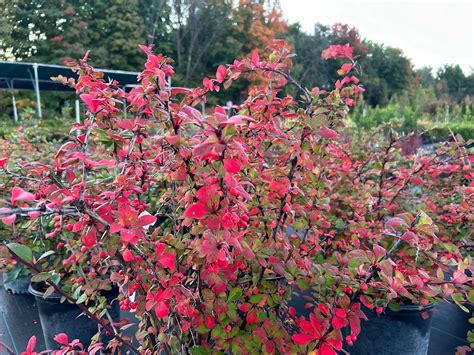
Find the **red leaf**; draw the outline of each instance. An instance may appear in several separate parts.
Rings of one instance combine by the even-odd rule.
[[[59,333],[61,334],[57,334],[54,338],[55,341],[59,343],[64,345],[68,345],[69,344],[68,337],[65,333]]]
[[[246,320],[248,324],[252,324],[257,323],[257,315],[255,310],[253,309],[247,313]]]
[[[163,318],[169,315],[169,307],[166,302],[162,301],[159,302],[158,302],[155,308],[155,312],[157,317],[159,318]]]
[[[124,254],[123,252],[123,257],[126,262],[130,262],[134,260],[135,259],[133,255],[129,249],[125,249]]]
[[[97,239],[96,232],[94,228],[91,228],[87,233],[82,236],[82,241],[85,247],[86,246],[88,248],[93,247],[96,243]]]
[[[106,99],[102,98],[97,99],[96,96],[98,96],[94,93],[90,93],[92,94],[84,94],[80,95],[80,97],[87,106],[92,113],[96,113],[99,109],[100,104],[104,102],[105,100]]]
[[[347,314],[345,310],[344,309],[336,308],[334,314],[335,312],[336,317],[342,318],[346,318],[347,316]]]
[[[333,139],[339,137],[339,134],[335,131],[327,127],[323,126],[318,133],[321,137],[329,139]]]
[[[322,51],[322,58],[326,60],[329,59],[333,59],[342,58],[344,59],[353,57],[353,52],[354,48],[350,47],[349,43],[344,45],[332,45],[328,48]]]
[[[205,318],[205,322],[206,326],[208,329],[212,329],[214,327],[215,323],[214,317],[210,316],[211,315],[206,315]]]
[[[207,207],[204,203],[198,202],[191,205],[187,208],[185,212],[185,216],[188,218],[194,218],[199,219],[205,216],[207,212],[208,208]]]
[[[5,167],[5,165],[8,160],[8,158],[4,158],[0,159],[0,169],[4,169]]]
[[[343,345],[341,340],[337,339],[326,339],[326,342],[330,344],[333,348],[339,351],[342,349],[342,345]]]
[[[306,334],[294,334],[293,336],[292,334],[292,339],[296,344],[301,345],[306,345],[315,339],[312,335]]]
[[[239,172],[241,167],[240,163],[241,162],[236,159],[232,158],[226,158],[228,159],[224,159],[224,168],[226,172],[231,173],[237,173]]]
[[[150,214],[142,214],[138,219],[136,225],[138,227],[144,227],[152,225],[156,222],[157,218],[154,216]]]
[[[122,228],[120,231],[121,238],[124,243],[129,243],[136,244],[138,240],[138,238],[133,230]]]
[[[227,70],[225,66],[221,65],[220,65],[217,70],[216,74],[216,78],[218,82],[219,83],[225,82],[224,81],[228,71]]]
[[[336,353],[330,345],[325,342],[323,342],[319,350],[318,355],[336,355]]]
[[[319,311],[325,316],[327,317],[329,313],[329,310],[327,305],[322,303],[319,303],[318,306]]]
[[[192,90],[187,88],[177,87],[175,87],[171,89],[170,94],[171,97],[176,95],[181,94],[190,95],[192,92]]]
[[[342,318],[337,317],[333,317],[331,322],[334,329],[340,329],[347,325],[347,320]]]
[[[33,201],[35,200],[35,196],[29,192],[25,191],[19,187],[14,187],[12,190],[11,204],[14,206],[16,201]]]
[[[160,257],[158,261],[159,261],[160,265],[161,265],[168,268],[172,271],[176,270],[175,269],[175,258],[174,254],[168,252],[164,252]]]

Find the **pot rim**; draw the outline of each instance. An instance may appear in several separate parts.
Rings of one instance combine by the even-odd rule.
[[[432,309],[437,305],[437,303],[431,302],[426,305],[427,306],[422,306],[422,308],[420,308],[420,304],[404,304],[400,305],[400,310],[396,311],[395,311],[391,309],[387,306],[385,310],[385,312],[389,312],[394,314],[405,313],[430,311]],[[375,313],[375,309],[370,309],[361,303],[361,304],[366,312],[367,311]]]
[[[28,292],[37,298],[41,299],[43,301],[48,301],[48,300],[52,301],[56,301],[60,300],[62,296],[56,292],[54,292],[46,298],[42,297],[44,296],[44,292],[38,290],[32,285],[37,285],[41,284],[39,283],[30,282],[30,284],[28,288]]]

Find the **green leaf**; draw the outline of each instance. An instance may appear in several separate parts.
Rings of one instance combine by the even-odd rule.
[[[309,289],[310,285],[309,284],[306,280],[302,279],[298,279],[297,282],[298,285],[300,289],[304,291]]]
[[[43,272],[36,274],[31,277],[31,281],[34,282],[42,282],[46,281],[50,279],[51,275],[49,272]]]
[[[351,258],[348,263],[349,268],[356,268],[362,263],[360,259],[356,258]]]
[[[242,289],[237,287],[231,290],[229,295],[228,302],[232,302],[238,299],[242,296]]]
[[[401,307],[401,303],[399,302],[390,302],[388,305],[389,309],[395,312],[396,312],[400,311]]]
[[[470,290],[467,298],[470,303],[474,303],[474,290]]]
[[[59,274],[54,273],[51,277],[51,280],[54,284],[58,285],[61,280],[61,278]]]
[[[7,247],[20,258],[30,263],[32,262],[33,257],[31,249],[27,246],[16,243],[10,243],[6,245],[8,246]]]
[[[467,339],[470,343],[474,342],[474,332],[470,331],[469,332],[468,330]]]
[[[77,299],[76,304],[80,304],[85,302],[87,299],[87,294],[83,293],[85,294],[83,294]]]
[[[50,250],[46,252],[41,255],[38,260],[39,261],[46,257],[51,255],[55,253],[53,250]]]
[[[210,351],[206,349],[201,346],[195,346],[190,349],[192,355],[203,355],[210,354]]]
[[[199,334],[207,334],[209,331],[209,329],[203,324],[201,325],[196,329]]]
[[[259,303],[262,299],[264,295],[262,294],[258,294],[256,295],[252,295],[250,298],[250,303],[255,304]]]
[[[225,330],[219,325],[217,325],[212,329],[211,333],[211,337],[215,339],[222,338],[224,338],[226,334]]]
[[[228,305],[228,310],[227,314],[231,321],[235,321],[237,318],[237,312],[236,307],[234,303],[232,303]]]
[[[463,301],[464,303],[464,298],[462,294],[460,293],[456,293],[452,295],[452,298],[454,301],[464,312],[469,313],[469,309],[462,304]]]
[[[347,225],[343,220],[339,219],[338,218],[335,224],[335,227],[338,229],[344,229]]]
[[[265,320],[267,317],[267,312],[263,311],[264,312],[257,312],[257,316],[260,322],[266,321]]]
[[[49,298],[48,297],[52,294],[53,294],[55,290],[54,289],[51,285],[44,293],[43,295],[43,299]]]

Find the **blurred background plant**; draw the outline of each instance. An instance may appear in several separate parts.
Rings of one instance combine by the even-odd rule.
[[[474,138],[474,72],[465,73],[459,65],[446,65],[438,69],[429,67],[415,68],[401,50],[361,37],[357,28],[344,24],[327,25],[316,23],[312,33],[305,32],[300,24],[285,21],[278,1],[165,0],[138,0],[114,2],[112,6],[99,0],[88,1],[14,0],[5,3],[0,10],[0,26],[2,30],[0,41],[0,59],[60,64],[82,57],[86,50],[91,49],[91,64],[97,67],[124,70],[139,70],[141,61],[137,44],[154,44],[159,47],[159,51],[175,60],[174,86],[192,87],[199,85],[202,77],[214,73],[219,63],[230,63],[233,59],[257,50],[262,54],[267,53],[273,37],[283,38],[290,42],[296,55],[291,74],[307,88],[317,84],[323,88],[331,88],[337,79],[338,61],[330,62],[321,59],[321,51],[331,43],[350,43],[359,57],[360,69],[358,76],[366,90],[360,103],[350,116],[355,129],[366,129],[390,122],[396,122],[400,133],[418,132],[429,130],[424,139],[436,141],[450,138],[450,130],[467,138]],[[45,93],[43,103],[46,117],[71,117],[71,94]],[[241,79],[221,96],[211,95],[208,99],[210,104],[224,104],[228,101],[238,102],[247,94],[250,82]],[[33,117],[34,97],[32,92],[18,92],[18,104],[22,119]],[[4,123],[13,115],[8,91],[2,91],[0,95],[0,117]]]

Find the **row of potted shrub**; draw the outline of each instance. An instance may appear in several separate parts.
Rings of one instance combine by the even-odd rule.
[[[291,51],[285,42],[276,40],[270,57],[261,59],[256,51],[249,57],[218,68],[214,78],[204,78],[202,88],[168,88],[166,79],[173,76],[172,60],[142,45],[147,58],[138,86],[127,93],[87,64],[87,55],[71,68],[80,75],[74,87],[89,110],[83,123],[73,125],[69,140],[58,149],[51,163],[0,160],[5,196],[0,214],[9,239],[0,248],[0,260],[5,270],[23,266],[31,272],[39,309],[48,313],[53,299],[76,305],[76,311],[97,324],[102,336],[78,340],[62,332],[55,336],[61,354],[74,349],[93,353],[103,349],[114,353],[121,348],[143,353],[207,353],[212,352],[253,353],[307,353],[332,354],[357,345],[368,323],[378,324],[378,315],[403,310],[397,317],[419,311],[426,319],[433,304],[443,300],[457,303],[462,308],[473,301],[471,257],[466,246],[470,244],[474,193],[473,155],[459,136],[428,154],[403,155],[400,148],[404,139],[389,129],[367,133],[360,141],[344,135],[344,119],[363,88],[353,73],[357,68],[357,57],[349,45],[333,45],[323,52],[323,58],[341,60],[340,78],[332,90],[303,88],[291,75]],[[254,80],[254,85],[234,115],[219,105],[204,115],[194,107],[209,95],[231,86],[235,80]],[[129,325],[115,320],[118,306],[135,314],[138,328],[133,339],[122,334]],[[68,318],[79,325],[75,315],[66,313],[50,322],[42,319],[43,329],[59,331]],[[359,342],[364,352],[380,353],[381,342],[374,343],[371,336]],[[414,339],[414,353],[427,353],[426,323],[422,323],[424,344]],[[127,116],[120,110],[123,100],[127,101]],[[25,353],[34,353],[34,338]],[[399,329],[414,335],[413,328]]]

